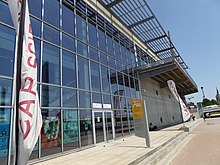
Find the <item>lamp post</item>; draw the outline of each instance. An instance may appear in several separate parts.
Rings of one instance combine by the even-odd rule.
[[[202,86],[201,88],[203,96],[203,100],[205,97],[204,91]]]

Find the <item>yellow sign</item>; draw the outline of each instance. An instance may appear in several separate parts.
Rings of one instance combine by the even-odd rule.
[[[144,118],[143,105],[142,100],[131,100],[132,110],[134,120],[135,119],[140,119]]]

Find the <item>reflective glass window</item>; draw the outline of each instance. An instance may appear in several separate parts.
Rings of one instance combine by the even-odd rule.
[[[1,1],[0,2],[0,22],[2,22],[10,25],[13,26],[12,18],[10,13],[9,8],[7,4]]]
[[[79,110],[80,118],[80,133],[81,141],[81,145],[84,146],[88,145],[93,144],[93,135],[92,118],[92,114],[91,110]]]
[[[101,94],[99,93],[92,93],[92,103],[102,103]]]
[[[136,98],[136,93],[135,89],[134,80],[131,76],[130,79],[130,88],[131,96],[132,98]]]
[[[37,80],[39,83],[40,79],[40,40],[39,40],[35,38],[34,39],[35,51],[36,55],[37,69],[38,69],[37,72]]]
[[[98,33],[99,37],[98,35],[99,39],[99,49],[103,51],[104,52],[106,52],[106,39],[105,34],[102,30],[98,29]]]
[[[75,46],[76,48],[75,43],[75,39],[63,33],[62,38],[62,46],[65,48],[70,50],[74,52],[76,51],[76,50]]]
[[[77,53],[83,56],[88,57],[88,46],[87,45],[83,43],[78,41],[77,44]]]
[[[59,109],[41,109],[43,121],[42,129],[41,134],[41,154],[42,156],[46,156],[57,153],[61,152],[61,113]]]
[[[77,14],[76,17],[77,34],[77,38],[85,42],[87,42],[87,26],[85,18],[83,18]]]
[[[46,85],[42,85],[42,101],[41,99],[42,105],[40,106],[45,107],[60,107],[60,88],[58,87],[50,86]]]
[[[121,111],[119,110],[114,110],[115,124],[115,136],[118,137],[122,137],[122,124],[121,115]]]
[[[124,75],[125,89],[124,87],[125,91],[125,95],[128,97],[130,97],[130,86],[129,77],[126,75]]]
[[[99,64],[96,63],[91,61],[90,63],[91,71],[91,80],[92,90],[95,91],[99,91],[99,93],[101,88],[100,79],[100,71]]]
[[[43,46],[43,53],[42,70],[42,81],[46,83],[59,84],[60,84],[60,59],[59,48],[56,47],[46,43],[44,43]]]
[[[113,58],[109,57],[109,66],[112,68],[116,69],[116,67],[115,60]]]
[[[45,40],[49,41],[58,45],[59,45],[59,41],[60,37],[59,39],[60,34],[59,36],[59,31],[58,31],[55,29],[45,24],[44,25],[43,36]]]
[[[95,47],[97,47],[97,31],[96,26],[89,22],[88,25],[89,40],[89,44]]]
[[[128,110],[129,123],[129,127],[130,133],[134,133],[134,125],[133,114],[131,109]]]
[[[90,92],[85,91],[81,91],[80,89],[79,94],[79,107],[82,108],[91,108],[91,98],[90,100],[91,96],[90,98]]]
[[[116,58],[119,60],[121,60],[120,48],[120,44],[115,40],[114,41],[114,45]]]
[[[116,94],[118,90],[117,79],[117,72],[116,71],[111,69],[110,72],[110,78],[111,82],[110,80],[111,84],[111,88],[112,94]]]
[[[44,0],[44,20],[49,23],[57,27],[59,27],[59,1],[55,0],[51,1],[53,0]]]
[[[124,90],[124,82],[123,74],[119,72],[118,73],[117,79],[118,81],[119,90]],[[124,92],[125,92],[126,91],[124,91]]]
[[[11,102],[12,94],[12,80],[9,80],[0,78],[0,106],[11,106],[12,100]]]
[[[62,85],[64,86],[68,86],[76,88],[76,82],[77,84],[76,75],[76,55],[67,51],[64,51],[63,49],[62,60]]]
[[[64,108],[63,113],[63,139],[64,151],[65,151],[72,149],[80,147],[79,146],[79,136],[78,119],[78,112],[75,110],[65,110]]]
[[[108,67],[101,66],[101,73],[102,77],[101,75],[102,79],[102,88],[103,92],[108,93],[110,93],[110,87],[109,76],[109,72],[107,68]]]
[[[89,47],[90,60],[91,59],[92,59],[96,61],[99,61],[99,57],[98,52],[97,50],[92,48],[93,47]]]
[[[104,93],[103,98],[103,104],[111,104],[111,96],[109,95],[105,95]]]
[[[114,53],[113,42],[111,37],[107,35],[107,40],[108,50],[108,54],[112,57],[114,57]]]
[[[136,97],[138,99],[140,99],[140,95],[139,84],[137,79],[135,79],[135,83]]]
[[[78,56],[78,78],[79,88],[84,89],[90,89],[89,73],[89,63],[87,59],[83,58]]]
[[[122,71],[122,65],[121,61],[117,61],[116,59],[116,69],[120,71]]]
[[[30,17],[31,24],[32,30],[33,35],[39,37],[41,36],[41,22],[38,20],[32,17]]]
[[[129,134],[129,128],[128,115],[127,110],[123,110],[121,111],[122,113],[122,120],[123,130],[123,134],[124,136]]]
[[[12,77],[13,75],[14,57],[15,38],[15,31],[5,26],[1,25],[0,26],[0,75],[8,76]]]
[[[42,3],[42,0],[29,0],[28,6],[29,5],[30,14],[32,14],[37,17],[40,18],[41,18]]]
[[[74,9],[73,9],[66,7],[68,6],[62,5],[62,30],[72,35],[75,35],[75,16]]]
[[[100,53],[100,63],[105,64],[103,65],[107,65],[107,55],[101,52]]]
[[[75,89],[63,88],[62,89],[62,95],[63,103],[63,107],[76,108],[77,108],[77,93]]]
[[[0,157],[1,165],[7,165],[7,160],[9,148],[10,131],[10,122],[11,114],[11,110],[9,109],[0,108],[0,114],[1,118],[0,123],[0,136],[1,134],[0,139],[1,144],[0,142],[1,153]]]

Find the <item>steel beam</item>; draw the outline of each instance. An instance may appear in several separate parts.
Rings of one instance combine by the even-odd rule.
[[[143,23],[151,20],[155,18],[154,16],[151,16],[147,18],[136,22],[128,26],[128,28],[134,28],[134,27],[139,25]]]

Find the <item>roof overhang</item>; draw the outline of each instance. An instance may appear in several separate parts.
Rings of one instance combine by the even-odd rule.
[[[175,58],[168,58],[170,59],[162,60],[153,63],[147,64],[146,64],[136,68],[135,70],[138,72],[140,80],[143,80],[147,78],[151,78],[159,82],[161,88],[163,88],[167,87],[167,81],[171,79],[175,81],[177,89],[180,95],[185,95],[193,93],[198,92],[198,89],[196,84],[190,76],[185,69],[183,69],[181,65],[179,63]]]

